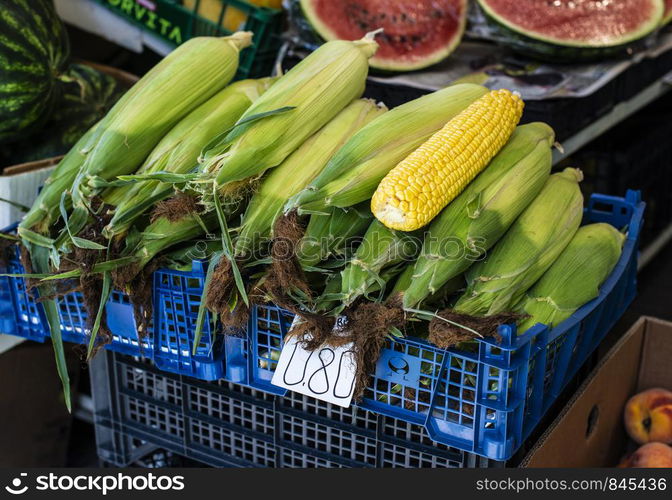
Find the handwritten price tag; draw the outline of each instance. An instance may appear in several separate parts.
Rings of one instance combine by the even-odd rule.
[[[296,392],[343,407],[349,407],[353,396],[356,370],[356,365],[352,342],[338,347],[325,345],[313,351],[304,350],[296,337],[289,335],[281,352],[277,367],[272,378],[272,384]],[[344,328],[341,322],[336,328]]]

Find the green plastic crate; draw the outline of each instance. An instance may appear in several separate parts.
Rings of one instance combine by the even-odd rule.
[[[225,36],[232,33],[214,22],[197,14],[199,6],[205,0],[197,0],[192,8],[184,7],[184,0],[95,0],[99,3],[143,29],[152,32],[169,43],[176,46],[196,36]],[[236,79],[267,76],[271,72],[280,44],[279,35],[281,27],[281,11],[252,5],[243,0],[219,0],[221,7],[219,14],[220,25],[227,8],[235,8],[245,13],[247,18],[241,29],[254,32],[253,45],[241,53],[240,64]]]

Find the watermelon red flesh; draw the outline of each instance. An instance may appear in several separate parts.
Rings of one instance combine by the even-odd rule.
[[[629,41],[639,39],[655,29],[662,15],[662,4],[661,0],[507,0],[479,0],[480,4],[489,15],[507,27],[530,37],[561,45],[600,47],[620,45]]]
[[[380,46],[376,54],[370,61],[372,67],[390,70],[406,70],[417,69],[431,65],[447,57],[459,43],[466,23],[467,8],[465,0],[301,0],[304,12],[315,29],[322,37],[328,40],[338,39],[355,40],[376,29],[383,28],[383,32],[375,38]]]

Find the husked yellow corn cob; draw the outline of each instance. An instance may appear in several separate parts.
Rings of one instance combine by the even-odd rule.
[[[524,104],[518,95],[503,89],[490,92],[470,105],[387,174],[378,187],[372,198],[372,213],[386,226],[396,230],[410,231],[423,227],[433,219],[449,202],[453,200],[490,161],[504,145],[514,130],[522,114]]]
[[[334,155],[325,168],[305,189],[289,200],[285,207],[285,213],[297,208],[299,213],[324,212],[330,207],[346,208],[365,201],[370,205],[370,200],[381,181],[394,167],[472,103],[489,91],[483,86],[471,84],[460,84],[450,86],[418,98],[396,107],[378,118],[360,130]]]
[[[405,289],[402,282],[395,283],[395,291],[403,293],[404,308],[417,308],[430,294],[434,294],[450,279],[463,273],[500,239],[524,210],[537,196],[545,184],[550,174],[552,162],[552,146],[555,135],[552,129],[544,123],[531,123],[518,127],[507,143],[468,187],[437,216],[426,229],[427,235],[421,254],[414,266],[412,278]],[[464,251],[455,252],[456,246]]]

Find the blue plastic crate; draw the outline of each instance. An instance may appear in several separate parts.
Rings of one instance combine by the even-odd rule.
[[[3,297],[11,303],[11,311],[4,307],[9,315],[2,323],[7,323],[8,329],[2,332],[39,342],[44,342],[49,335],[43,326],[43,318],[40,314],[40,310],[34,296],[27,290],[25,280],[18,278],[3,277]],[[6,271],[10,274],[20,274],[25,272],[19,261],[18,251],[8,260]]]
[[[97,444],[101,459],[125,467],[148,449],[161,448],[212,466],[269,467],[494,467],[504,465],[433,441],[423,427],[355,407],[341,408],[292,392],[283,397],[222,380],[208,383],[160,371],[149,363],[136,360],[114,353],[104,353],[94,359],[90,370]]]
[[[194,355],[193,350],[198,313],[207,270],[204,262],[194,260],[191,271],[179,271],[167,269],[161,269],[155,272],[153,278],[154,324],[154,363],[162,370],[194,377],[203,380],[216,380],[224,377],[224,335],[215,335],[216,331],[209,312],[206,316],[200,341]]]
[[[10,285],[9,278],[3,277],[0,280],[0,333],[15,334],[16,323],[14,319],[14,304],[12,300],[12,296],[10,290]],[[5,268],[0,272],[4,272]]]
[[[31,340],[42,342],[50,335],[44,309],[37,300],[38,294],[36,290],[27,291],[24,278],[2,277],[3,290],[0,295],[0,309],[5,308],[6,295],[10,298],[12,306],[8,316],[3,315],[1,321],[6,322],[11,328],[2,331]],[[105,348],[129,355],[151,357],[153,352],[152,335],[151,330],[146,337],[139,341],[133,314],[133,308],[127,295],[115,290],[111,295],[106,307],[108,328],[112,334],[112,338]],[[80,344],[88,343],[88,332],[86,328],[87,315],[80,292],[75,291],[64,295],[57,299],[62,336],[64,341]],[[7,271],[11,274],[23,274],[25,270],[20,262],[17,251],[8,262]]]
[[[411,338],[388,340],[359,407],[425,427],[432,440],[495,460],[508,460],[522,444],[560,393],[633,300],[636,292],[637,250],[644,209],[638,192],[629,191],[625,198],[593,195],[584,214],[584,222],[607,222],[620,229],[627,226],[629,230],[620,260],[612,273],[602,286],[598,297],[578,310],[574,315],[551,331],[540,323],[521,336],[516,335],[515,327],[504,325],[500,327],[501,342],[487,339],[476,342],[472,351],[454,349],[442,350],[420,339]],[[248,368],[247,383],[252,387],[280,395],[287,393],[269,383],[293,315],[273,305],[255,307],[252,311],[248,334],[247,359]]]
[[[422,428],[434,442],[496,460],[507,460],[516,451],[576,372],[594,350],[634,297],[636,289],[636,268],[637,246],[644,208],[638,192],[628,192],[626,198],[593,195],[585,212],[585,222],[608,222],[619,228],[629,225],[629,232],[619,263],[601,288],[599,296],[553,330],[538,325],[519,337],[509,325],[500,327],[501,343],[488,339],[476,342],[472,351],[452,349],[442,350],[420,339],[411,338],[388,340],[359,407]],[[224,379],[281,397],[287,392],[270,384],[284,338],[291,325],[292,314],[273,305],[253,306],[247,335],[215,335],[217,327],[208,315],[196,353],[192,354],[198,312],[206,274],[205,262],[195,261],[191,271],[158,270],[153,276],[154,326],[153,343],[146,341],[143,350],[138,346],[131,306],[124,294],[114,293],[108,304],[108,322],[116,337],[107,348],[133,355],[152,355],[158,369],[204,380]],[[16,334],[45,338],[43,310],[25,291],[23,280],[9,279]],[[85,317],[78,294],[73,292],[58,301],[64,336],[80,342],[85,339]],[[9,264],[17,266],[15,272],[21,272],[19,261]]]

